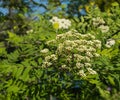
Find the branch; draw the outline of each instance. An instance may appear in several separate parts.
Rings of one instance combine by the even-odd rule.
[[[118,31],[113,34],[106,39],[108,39],[114,36],[115,35],[117,35],[120,31],[119,29]]]

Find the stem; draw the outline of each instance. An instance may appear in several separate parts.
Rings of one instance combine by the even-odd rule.
[[[56,37],[58,34],[58,28],[56,31]]]

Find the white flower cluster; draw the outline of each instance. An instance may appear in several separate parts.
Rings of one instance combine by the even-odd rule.
[[[26,34],[31,33],[34,31],[32,29],[25,32],[28,33]]]
[[[56,39],[54,39],[55,42],[53,43],[53,41],[52,39],[46,43],[50,46],[51,46],[52,42],[54,45],[56,43],[56,50],[54,50],[54,54],[45,57],[45,62],[48,62],[49,66],[47,64],[46,67],[47,67],[51,66],[51,62],[53,64],[55,64],[55,60],[57,64],[58,63],[56,66],[59,66],[60,69],[67,69],[75,72],[79,75],[81,76],[85,76],[87,75],[86,72],[90,74],[94,74],[98,73],[91,68],[92,67],[91,63],[95,60],[93,59],[100,56],[97,52],[98,51],[96,50],[101,48],[101,43],[98,39],[97,41],[94,36],[90,34],[81,34],[76,31],[72,30],[72,31],[67,32],[63,34],[60,34],[56,36]],[[61,60],[62,60],[62,63],[59,63]],[[45,66],[44,62],[43,65]]]
[[[68,29],[71,25],[71,21],[67,19],[63,18],[61,19],[57,17],[54,17],[49,21],[53,24],[57,23],[59,27],[57,28],[62,29]]]
[[[115,40],[113,39],[108,39],[105,46],[108,48],[109,48],[115,44]]]
[[[102,18],[99,17],[91,19],[93,20],[93,25],[96,26],[100,25],[101,24],[105,24],[105,22]]]
[[[102,32],[105,33],[109,31],[109,27],[104,25],[100,25],[99,28],[99,30],[100,28]]]
[[[49,67],[58,59],[56,55],[54,54],[49,55],[45,56],[44,63],[43,61],[42,67],[45,68]]]
[[[49,48],[48,50],[47,48],[40,51],[40,52],[45,54],[49,52]]]
[[[92,19],[93,23],[94,26],[99,28],[102,32],[103,33],[105,33],[109,31],[109,27],[105,25],[104,26],[105,22],[102,18],[98,17],[96,18],[94,18]]]

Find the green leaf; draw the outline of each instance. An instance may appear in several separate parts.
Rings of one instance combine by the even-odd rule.
[[[42,62],[42,58],[39,58],[38,60],[39,66]]]
[[[27,66],[23,72],[23,73],[20,78],[21,79],[24,81],[28,81],[29,79],[29,73],[32,67],[31,66]]]
[[[116,2],[114,2],[113,1],[112,6],[118,6],[120,5]]]
[[[12,70],[13,76],[16,76],[18,70],[17,66],[12,66],[13,68],[13,72]]]
[[[15,45],[19,45],[19,43],[23,41],[23,37],[19,36],[16,35],[16,34],[9,31],[8,32],[9,38],[7,40],[10,42],[14,43]]]
[[[34,61],[30,61],[31,65],[34,66],[38,66],[38,64]]]
[[[110,93],[108,91],[101,89],[103,88],[97,87],[101,96],[106,100],[108,100],[109,96],[110,98]]]
[[[84,23],[84,18],[85,17],[81,16],[81,22]]]
[[[7,88],[7,92],[12,92],[17,93],[19,91],[19,87],[14,85],[12,86],[11,86]]]
[[[24,69],[24,66],[19,66],[21,67],[17,69],[17,72],[15,76],[18,80],[20,76],[21,76]]]
[[[109,76],[108,75],[108,79],[111,85],[115,86],[115,83],[113,77]]]
[[[12,85],[13,81],[12,79],[11,79],[7,81],[5,86],[4,87],[6,88]]]
[[[100,82],[97,80],[90,80],[89,82],[93,84],[100,85]]]
[[[79,22],[79,18],[78,17],[74,17],[74,20],[77,22]]]
[[[9,38],[13,38],[17,36],[13,33],[9,31],[8,32]]]

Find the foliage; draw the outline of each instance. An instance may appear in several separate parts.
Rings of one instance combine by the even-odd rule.
[[[6,35],[5,39],[0,42],[0,99],[3,100],[48,100],[52,98],[55,98],[59,100],[104,100],[119,99],[120,85],[120,78],[119,74],[120,68],[120,30],[119,32],[120,24],[120,14],[119,16],[120,9],[119,5],[115,5],[110,9],[110,13],[103,12],[102,13],[98,7],[91,7],[89,11],[86,16],[74,17],[68,20],[72,21],[70,29],[56,29],[50,21],[50,16],[46,15],[42,16],[38,16],[38,19],[30,22],[29,24],[31,29],[26,30],[26,34],[22,35],[17,35],[17,32],[9,30],[5,30]],[[111,45],[110,39],[114,40],[116,42]],[[110,45],[109,48],[105,46],[108,41]],[[81,55],[83,59],[79,58]],[[19,30],[19,26],[17,29]],[[88,66],[86,66],[86,62]],[[101,49],[100,47],[101,42]],[[89,51],[89,53],[86,52]]]

